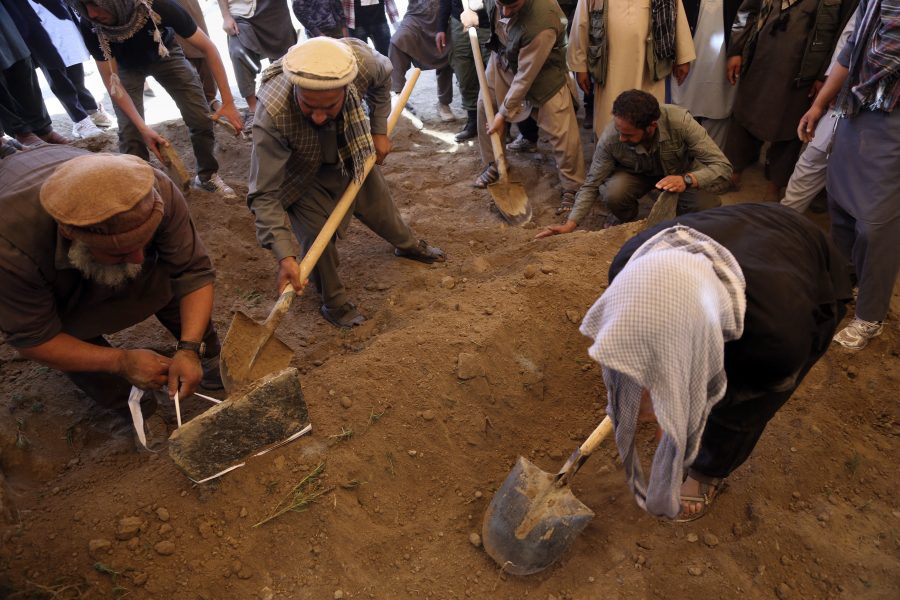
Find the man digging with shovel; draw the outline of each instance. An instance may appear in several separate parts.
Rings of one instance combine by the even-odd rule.
[[[257,237],[262,247],[271,250],[279,264],[277,283],[279,293],[289,284],[299,293],[304,287],[285,212],[303,249],[307,253],[349,183],[362,179],[366,159],[375,153],[379,165],[392,148],[387,135],[387,119],[390,112],[390,61],[356,39],[335,40],[319,37],[293,46],[283,59],[267,67],[257,94],[260,105],[254,121],[248,204],[256,219]],[[446,260],[443,251],[417,238],[400,216],[377,164],[363,183],[352,209],[353,214],[379,236],[395,246],[395,255],[427,263]],[[322,297],[321,313],[328,322],[340,328],[350,328],[366,321],[349,298],[338,274],[338,254],[332,238],[311,274]],[[349,211],[337,234],[342,236],[350,220]],[[370,110],[367,116],[362,99]]]
[[[5,217],[0,222],[0,326],[5,340],[24,357],[62,371],[99,405],[126,416],[130,386],[153,391],[167,384],[170,398],[178,391],[183,399],[199,387],[222,389],[218,366],[219,340],[210,318],[213,302],[214,271],[206,251],[191,220],[185,200],[171,180],[139,158],[129,155],[96,154],[66,146],[45,146],[5,158],[0,173],[0,207]],[[103,337],[144,321],[153,314],[178,340],[172,359],[148,349],[112,348]],[[155,396],[147,392],[142,403],[145,415],[156,408]]]
[[[777,205],[745,204],[692,213],[640,233],[625,244],[610,266],[609,287],[587,313],[580,331],[594,340],[588,354],[601,364],[608,395],[608,413],[614,423],[616,440],[629,484],[639,505],[651,514],[687,522],[703,516],[722,489],[723,481],[749,457],[769,421],[794,392],[812,367],[826,351],[851,295],[846,262],[820,229],[794,211]],[[663,434],[653,458],[650,480],[646,482],[635,447],[636,424],[643,418],[657,421]]]

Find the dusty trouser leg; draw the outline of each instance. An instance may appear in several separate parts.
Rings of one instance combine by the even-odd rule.
[[[357,196],[354,208],[354,215],[371,230],[393,246],[402,250],[408,250],[414,248],[418,245],[418,240],[411,229],[402,218],[393,200],[389,189],[379,166],[376,165],[363,184]]]
[[[822,136],[831,137],[831,128],[817,127],[815,143],[809,144],[799,157],[787,185],[781,204],[802,213],[809,207],[815,197],[826,187],[828,155],[823,148],[827,147],[827,143],[821,144],[819,139],[820,131]]]
[[[197,167],[197,174],[201,182],[209,180],[218,170],[218,163],[213,153],[215,141],[213,121],[209,117],[209,108],[197,73],[184,56],[182,51],[179,47],[170,51],[169,56],[160,59],[148,68],[150,73],[166,90],[175,102],[189,131]]]
[[[393,44],[391,44],[388,53],[388,57],[391,61],[392,67],[391,79],[392,83],[392,91],[399,94],[403,89],[406,83],[406,73],[412,65],[412,58]]]
[[[691,188],[680,194],[677,203],[676,215],[681,215],[717,207],[722,205],[720,196],[707,191]]]
[[[496,115],[497,98],[505,98],[509,88],[509,84],[512,80],[513,74],[498,68],[497,63],[497,54],[492,52],[488,62],[486,73],[488,92]],[[494,161],[493,152],[490,137],[487,133],[487,121],[483,103],[485,99],[483,91],[479,93],[477,118],[478,124],[478,141],[483,166]]]
[[[118,145],[120,153],[137,156],[145,160],[149,159],[149,151],[138,129],[114,101],[113,106],[116,115],[118,126]],[[138,114],[143,118],[144,114],[143,105],[143,92],[146,74],[136,69],[120,67],[118,71],[121,86],[131,99]]]
[[[583,183],[585,176],[585,167],[579,127],[572,103],[572,97],[567,86],[562,86],[560,90],[539,108],[536,120],[540,128],[549,136],[558,170],[563,191],[577,192]]]
[[[826,353],[832,335],[845,314],[843,302],[818,307],[815,316],[818,323],[817,334],[807,359],[800,369],[795,381],[788,389],[780,391],[747,393],[747,387],[729,377],[729,386],[723,399],[713,407],[702,435],[699,453],[689,469],[690,475],[699,481],[711,478],[725,478],[746,461],[754,449],[768,422],[791,396],[812,367]]]
[[[287,210],[292,228],[305,254],[309,250],[334,208],[345,188],[348,180],[336,167],[322,166],[301,199],[291,205]],[[323,304],[329,308],[336,309],[342,307],[349,299],[338,272],[339,260],[336,244],[336,234],[329,241],[311,274],[310,278],[320,292]],[[344,228],[349,221],[349,214],[343,222]]]
[[[605,198],[610,212],[623,223],[632,221],[637,218],[639,210],[639,199],[648,192],[653,189],[658,178],[632,174],[624,171],[616,171],[605,183],[606,191]]]
[[[228,35],[228,48],[240,95],[245,99],[256,95],[256,76],[258,72],[257,67],[260,64],[261,58],[258,54],[246,48],[242,45],[238,36],[234,36]]]
[[[448,105],[452,103],[453,97],[453,70],[449,64],[441,68],[437,69],[435,73],[437,81],[438,101],[443,104]]]

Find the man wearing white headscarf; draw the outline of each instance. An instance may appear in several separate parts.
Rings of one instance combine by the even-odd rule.
[[[769,421],[794,392],[813,365],[825,353],[851,294],[846,262],[820,229],[792,210],[776,205],[744,204],[684,215],[637,235],[624,245],[610,266],[609,287],[588,312],[580,330],[594,340],[588,354],[601,364],[608,395],[607,411],[614,423],[616,440],[630,486],[639,505],[652,514],[686,522],[704,515],[727,477],[747,460]],[[649,482],[644,478],[634,440],[640,413],[654,415],[663,433],[653,461]]]
[[[379,165],[391,150],[386,128],[390,107],[390,61],[359,40],[317,37],[296,45],[263,72],[257,96],[260,104],[254,120],[248,205],[255,216],[258,241],[262,247],[271,250],[279,264],[277,283],[279,292],[290,283],[299,293],[304,287],[286,215],[304,252],[308,251],[348,185],[363,178],[366,159],[375,153]],[[395,247],[395,255],[427,263],[445,260],[443,251],[416,237],[400,215],[377,163],[363,182],[353,206],[338,229],[337,237],[343,237],[352,215]],[[338,255],[333,237],[313,269],[312,278],[322,296],[321,314],[329,323],[343,329],[359,325],[366,320],[349,298],[338,274]]]

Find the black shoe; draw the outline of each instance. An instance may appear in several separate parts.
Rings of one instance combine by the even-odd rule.
[[[367,319],[359,312],[354,304],[350,302],[347,302],[341,306],[336,308],[330,308],[323,304],[320,308],[320,312],[327,321],[336,327],[343,329],[349,329],[355,326],[361,325]]]
[[[455,141],[460,142],[477,137],[477,113],[474,111],[468,111],[467,121],[465,127],[455,135]]]
[[[414,247],[409,249],[405,249],[395,248],[394,254],[399,257],[407,258],[428,264],[436,262],[444,262],[446,259],[446,255],[440,248],[431,246],[424,240],[419,240],[418,244]]]

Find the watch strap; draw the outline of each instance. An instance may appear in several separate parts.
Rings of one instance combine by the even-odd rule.
[[[203,342],[195,342],[191,341],[179,340],[176,345],[176,352],[178,351],[185,350],[193,352],[199,357],[202,357],[204,348]]]

